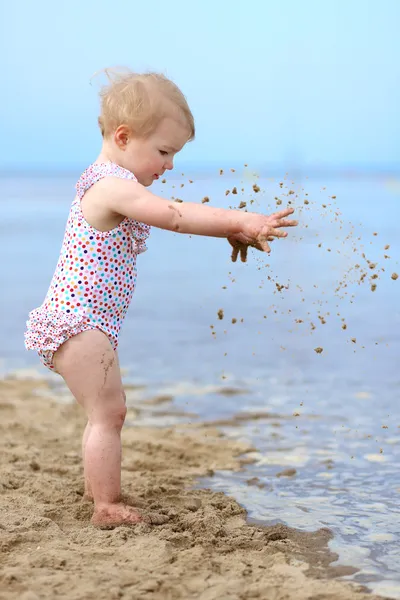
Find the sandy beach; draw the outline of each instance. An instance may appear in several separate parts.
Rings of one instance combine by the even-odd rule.
[[[58,402],[50,395],[48,382],[8,378],[0,382],[0,452],[1,468],[0,491],[0,599],[5,600],[32,600],[60,598],[71,600],[156,599],[195,599],[207,600],[265,598],[272,600],[295,599],[378,600],[360,587],[337,579],[341,575],[351,574],[352,569],[330,566],[337,557],[326,547],[332,534],[326,529],[307,534],[281,525],[266,527],[247,522],[245,510],[232,498],[195,486],[198,479],[221,469],[242,469],[248,460],[245,455],[251,448],[226,438],[215,427],[199,423],[168,428],[140,427],[140,417],[130,409],[127,423],[136,421],[137,427],[125,427],[123,433],[123,489],[143,511],[155,511],[169,516],[169,522],[161,526],[138,525],[134,528],[122,527],[107,531],[98,530],[89,524],[92,505],[82,501],[83,486],[80,453],[81,434],[84,426],[83,413],[75,404]]]

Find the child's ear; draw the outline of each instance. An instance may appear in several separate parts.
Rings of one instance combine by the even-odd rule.
[[[125,150],[129,140],[129,133],[130,135],[129,128],[125,125],[120,125],[116,130],[114,134],[114,140],[120,150]]]

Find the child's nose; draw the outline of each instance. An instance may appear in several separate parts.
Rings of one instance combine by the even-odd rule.
[[[173,159],[168,159],[165,164],[165,169],[168,170],[172,170],[173,168]]]

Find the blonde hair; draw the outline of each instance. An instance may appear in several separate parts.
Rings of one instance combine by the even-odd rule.
[[[121,125],[127,125],[136,136],[146,137],[153,133],[163,119],[168,116],[185,123],[189,131],[188,141],[193,140],[195,136],[195,130],[194,119],[185,97],[176,84],[162,74],[154,72],[147,72],[141,74],[126,70],[122,72],[118,70],[104,69],[109,83],[100,89],[101,111],[98,122],[103,137],[109,136]]]

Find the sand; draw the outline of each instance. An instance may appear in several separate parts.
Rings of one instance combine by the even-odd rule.
[[[377,596],[364,593],[361,587],[333,578],[352,570],[330,566],[337,557],[326,547],[331,535],[328,529],[306,534],[283,526],[266,527],[248,523],[244,509],[224,494],[194,487],[200,476],[211,475],[217,469],[244,469],[246,446],[225,438],[215,427],[201,424],[161,428],[140,426],[140,418],[131,410],[127,419],[139,426],[123,428],[123,489],[145,510],[161,512],[170,516],[168,524],[155,527],[144,524],[131,528],[124,526],[108,531],[96,530],[89,522],[93,505],[82,501],[83,490],[80,445],[84,422],[81,409],[73,404],[59,403],[49,397],[49,384],[44,382],[9,380],[0,381],[0,600],[94,599],[225,600],[259,598],[271,600],[297,599],[376,600]]]

